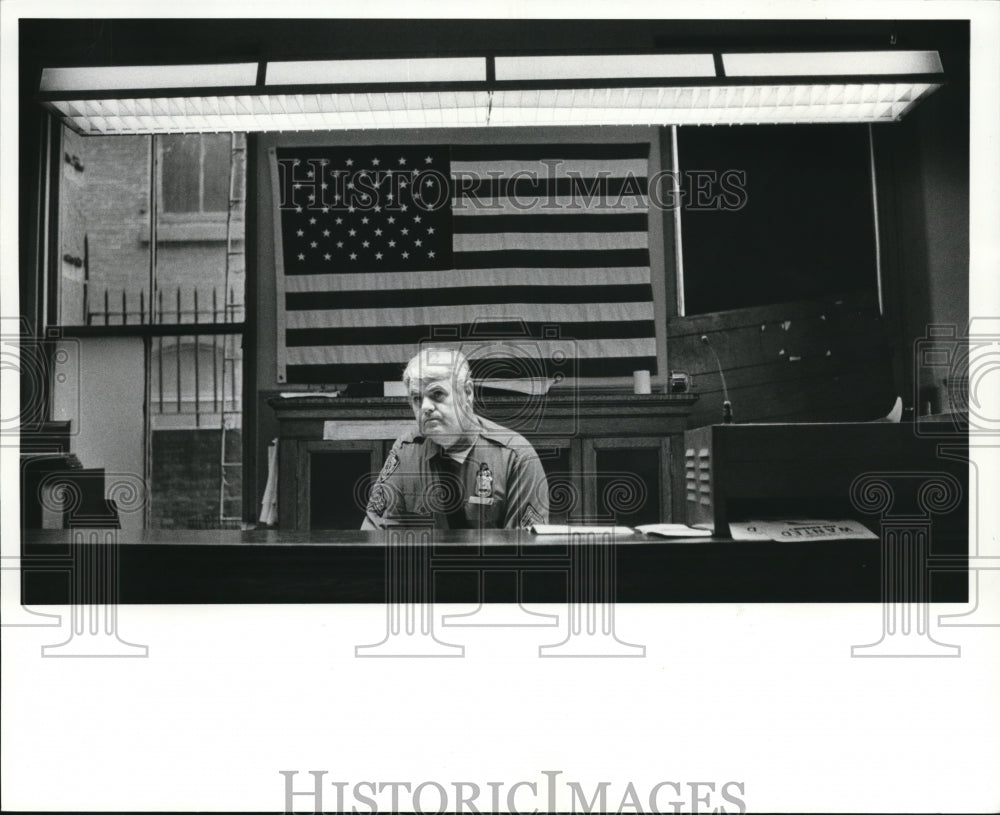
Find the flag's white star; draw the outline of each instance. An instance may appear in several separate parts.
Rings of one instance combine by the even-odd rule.
[[[431,164],[432,162],[432,158],[431,156],[427,156],[426,158],[425,156],[425,163],[427,164]]]
[[[403,259],[407,259],[409,257],[409,253],[404,251],[401,256],[402,256]]]
[[[330,234],[330,230],[327,229],[322,231],[324,232],[322,233],[324,237],[329,237],[331,233]]]
[[[312,241],[310,244],[311,248],[316,248],[318,244],[317,243],[316,241]]]
[[[381,252],[377,252],[375,255],[375,257],[377,260],[381,260],[383,258],[383,254]]]
[[[332,256],[330,253],[326,253],[324,254],[324,258],[326,261],[330,261]]]
[[[350,255],[350,259],[352,260],[356,260],[357,258],[357,254],[355,253],[351,253]]]
[[[316,223],[317,222],[315,217],[311,218],[310,218],[309,222],[311,225],[315,225]]]
[[[303,261],[305,259],[305,255],[303,253],[299,253],[298,255],[298,259],[301,261]]]
[[[314,176],[314,172],[315,171],[311,170],[307,173],[307,177],[309,178],[313,178]]]
[[[353,181],[349,181],[347,185],[347,189],[354,189],[354,185],[355,186]]]
[[[434,234],[436,228],[430,227],[427,230],[428,234]]]
[[[363,241],[362,244],[363,248],[369,248],[370,244],[368,241]]]
[[[343,219],[341,217],[337,217],[335,220],[335,224],[340,225],[343,223]]]
[[[353,163],[353,159],[348,158],[345,163],[347,167],[353,166],[354,162]]]
[[[402,158],[399,158],[398,162],[401,166],[406,164],[407,163],[405,158],[401,157]]]
[[[418,240],[415,241],[415,246],[419,247],[422,246],[422,241],[418,239]]]
[[[434,181],[432,178],[428,178],[425,182],[425,187],[430,187],[434,185]]]
[[[430,251],[428,254],[429,259],[430,258],[434,258],[435,257],[435,253],[434,251]]]
[[[382,234],[382,230],[380,229],[376,229],[373,233],[377,236],[381,236]]]
[[[377,158],[373,158],[372,162],[373,166],[379,166],[380,162],[381,161]]]
[[[303,210],[302,206],[298,205],[300,206],[296,206],[296,211],[297,213],[301,213]]]
[[[374,208],[374,212],[378,213],[381,212],[381,206],[377,205]]]
[[[361,219],[361,223],[363,224],[367,224],[369,221],[370,220],[366,217],[364,217]]]
[[[387,245],[391,248],[395,247],[396,243],[394,240],[390,240]]]
[[[420,223],[421,221],[421,216],[418,215],[414,217],[414,223]]]
[[[408,210],[408,205],[404,204],[402,205],[401,206],[401,211],[405,212],[406,211]]]
[[[348,236],[354,237],[356,234],[356,230],[352,229],[350,229],[348,233],[350,235]]]
[[[404,179],[402,181],[401,179],[400,184],[399,183],[400,188],[405,188],[408,186],[408,182]]]
[[[406,228],[404,228],[401,230],[401,234],[405,236],[406,235],[408,235],[408,231],[410,231]]]
[[[338,249],[339,248],[343,248],[344,244],[343,241],[338,241],[336,245]]]
[[[389,218],[388,216],[387,222],[390,224],[394,224],[395,222],[395,218],[391,216]]]
[[[324,206],[321,211],[322,211],[323,214],[325,214],[329,213],[330,209],[328,206]]]
[[[297,236],[301,237],[304,236],[304,230],[300,229],[298,230],[297,231]]]

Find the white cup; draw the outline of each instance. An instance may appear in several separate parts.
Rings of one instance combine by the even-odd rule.
[[[634,394],[651,394],[650,372],[647,370],[638,370],[633,372],[634,384]]]

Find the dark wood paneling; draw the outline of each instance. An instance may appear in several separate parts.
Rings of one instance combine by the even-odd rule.
[[[701,397],[691,414],[690,428],[721,421],[723,391],[714,355],[700,338],[706,336],[720,359],[737,422],[772,420],[860,420],[877,418],[889,411],[896,395],[892,385],[891,352],[886,340],[884,325],[873,297],[864,295],[846,295],[827,300],[781,304],[672,319],[668,327],[668,353],[670,370],[687,372],[692,378],[692,387]]]

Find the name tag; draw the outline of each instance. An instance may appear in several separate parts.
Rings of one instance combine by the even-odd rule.
[[[473,496],[468,499],[468,504],[481,505],[491,505],[494,503],[494,499],[492,496],[483,498],[484,497]]]

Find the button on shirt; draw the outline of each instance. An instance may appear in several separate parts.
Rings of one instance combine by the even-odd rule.
[[[452,456],[414,429],[396,440],[372,490],[362,529],[379,529],[417,518],[432,519],[435,528],[525,528],[548,521],[548,488],[543,468],[533,447],[520,435],[486,419],[477,417],[480,426],[471,447]]]

